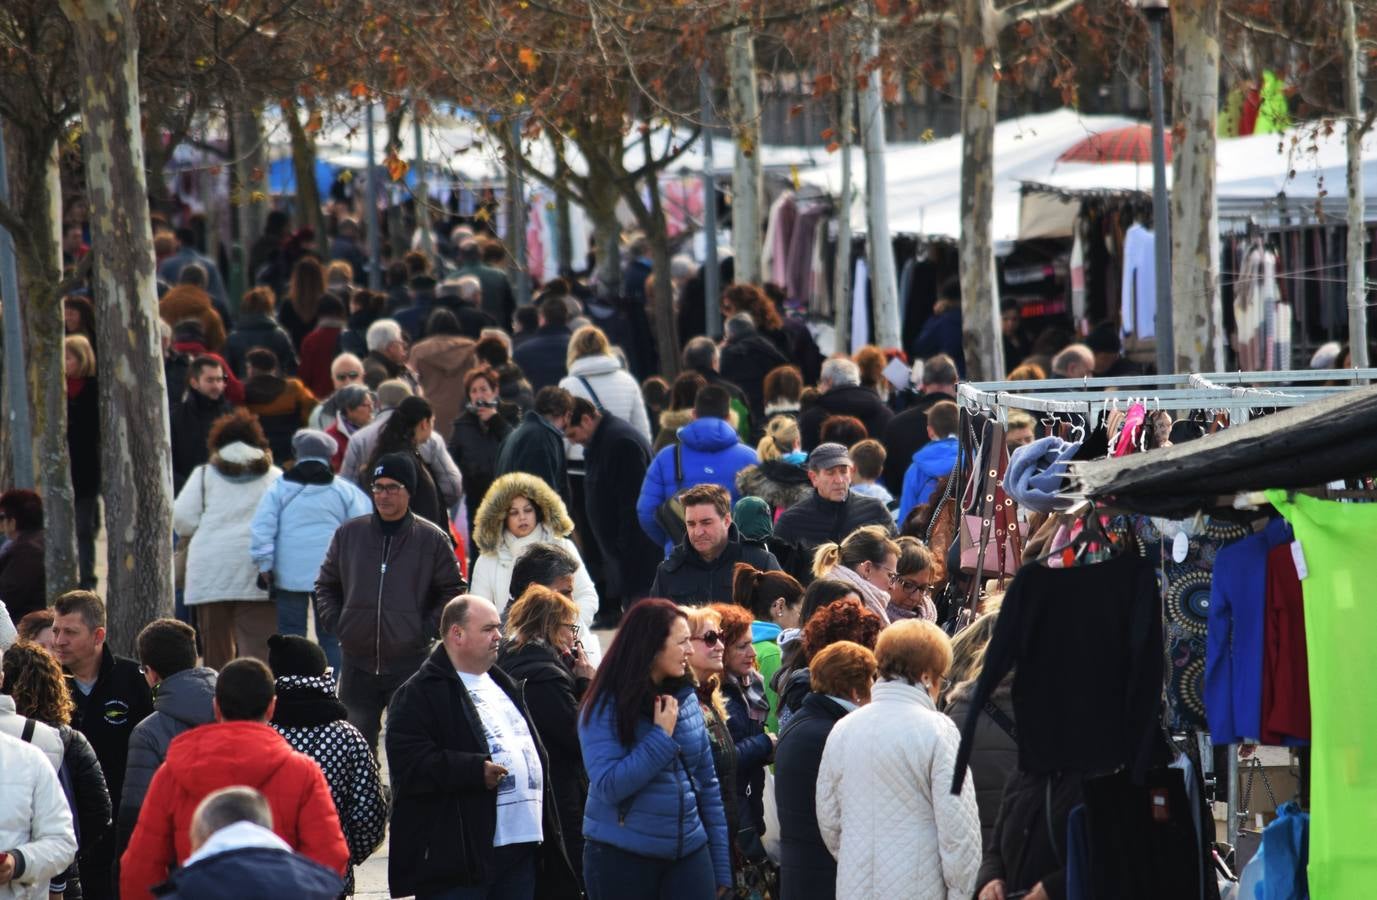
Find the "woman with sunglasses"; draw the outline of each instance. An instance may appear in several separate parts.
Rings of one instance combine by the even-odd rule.
[[[691,652],[688,665],[696,683],[696,694],[711,745],[711,753],[730,836],[733,842],[740,826],[743,812],[738,806],[737,783],[740,753],[727,722],[728,712],[722,687],[726,646],[723,637],[720,612],[711,607],[681,607],[688,620],[691,631]],[[733,852],[733,863],[738,855]]]
[[[937,610],[932,598],[932,586],[937,576],[934,556],[923,543],[914,537],[904,536],[895,540],[900,550],[896,563],[896,576],[889,589],[890,600],[886,610],[891,621],[914,618],[936,622]]]
[[[579,722],[579,737],[590,784],[583,822],[585,881],[589,900],[631,897],[665,900],[699,900],[726,893],[733,885],[726,820],[704,719],[688,667],[694,643],[687,615],[667,600],[646,599],[628,609],[588,691]]]
[[[891,622],[887,610],[891,600],[890,591],[897,577],[897,565],[900,549],[883,526],[869,525],[856,529],[840,543],[824,543],[815,550],[812,574],[817,578],[834,579],[849,584],[860,597],[864,605],[880,617],[884,626]]]
[[[506,628],[508,639],[499,653],[498,665],[514,679],[523,683],[527,707],[549,757],[549,775],[570,861],[581,881],[583,849],[582,826],[588,783],[578,737],[578,708],[596,671],[584,654],[579,638],[579,610],[572,600],[543,585],[531,584],[508,609]]]

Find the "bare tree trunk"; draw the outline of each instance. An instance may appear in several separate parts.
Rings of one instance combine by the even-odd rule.
[[[307,128],[312,110],[307,106],[308,123],[300,122],[298,105],[293,99],[283,102],[283,111],[291,142],[293,170],[296,183],[297,220],[303,225],[314,229],[321,247],[325,246],[325,220],[315,173],[316,165],[316,154],[314,136]],[[367,273],[354,273],[356,279],[363,279]]]
[[[45,526],[45,587],[50,596],[78,586],[78,572],[74,504],[67,439],[63,311],[57,289],[61,278],[61,194],[57,141],[38,143],[35,135],[14,128],[8,141],[11,207],[22,217],[25,228],[11,231],[15,240],[20,297],[22,301],[26,376],[37,490],[43,498]]]
[[[843,73],[840,120],[838,130],[841,173],[841,190],[839,202],[837,249],[833,286],[834,314],[834,350],[844,352],[849,347],[852,303],[851,292],[852,282],[850,265],[852,236],[851,227],[851,211],[854,204],[854,188],[852,182],[852,124],[854,117],[855,93],[855,78],[848,64]]]
[[[994,135],[997,113],[997,86],[993,64],[996,50],[995,13],[988,0],[962,0],[958,40],[961,63],[961,126],[963,145],[961,180],[961,233],[959,243],[963,338],[967,377],[973,380],[995,380],[1004,374],[1003,350],[996,296],[996,269],[992,230],[993,207]]]
[[[735,280],[745,284],[760,284],[763,280],[762,269],[763,174],[760,153],[760,110],[753,31],[749,26],[732,30],[730,41],[730,112],[734,142],[732,225]]]
[[[153,618],[173,612],[170,444],[164,377],[160,346],[154,262],[146,188],[138,86],[138,30],[132,0],[60,0],[64,13],[71,20],[79,52],[86,171],[91,203],[103,443],[102,462],[109,560],[110,638],[116,652],[130,653],[139,628]]]
[[[1216,182],[1217,107],[1220,55],[1219,26],[1220,0],[1191,0],[1172,4],[1173,63],[1172,116],[1177,137],[1174,147],[1174,179],[1171,194],[1171,239],[1174,366],[1176,372],[1222,371],[1223,341],[1218,269],[1220,249]]]
[[[245,99],[239,102],[232,119],[234,131],[235,174],[238,187],[239,237],[243,266],[247,266],[250,250],[262,233],[266,220],[267,178],[266,142],[262,130],[262,110],[256,101]],[[247,287],[252,285],[255,273],[245,271],[243,284]],[[322,245],[327,237],[322,233],[316,233],[316,241]]]
[[[1344,15],[1345,95],[1347,166],[1347,302],[1349,317],[1349,341],[1352,363],[1355,367],[1364,368],[1369,365],[1369,346],[1367,335],[1365,235],[1364,219],[1365,205],[1362,142],[1364,127],[1362,111],[1363,83],[1354,0],[1343,0]]]
[[[885,155],[886,145],[881,70],[877,68],[871,72],[862,100],[861,127],[866,162],[867,252],[870,275],[870,297],[875,327],[872,342],[882,347],[898,347],[900,342],[897,284],[897,277],[888,218]],[[871,56],[878,56],[880,43],[878,27],[871,34],[870,50]]]

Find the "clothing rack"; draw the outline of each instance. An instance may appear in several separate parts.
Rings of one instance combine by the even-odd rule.
[[[1141,401],[1154,411],[1192,409],[1231,412],[1246,420],[1253,410],[1295,407],[1377,379],[1377,368],[1353,369],[1131,376],[1112,378],[1051,379],[1038,381],[963,383],[958,386],[957,403],[968,413],[993,413],[1005,425],[1009,411],[1017,409],[1030,412],[1082,414],[1093,420],[1098,414]]]

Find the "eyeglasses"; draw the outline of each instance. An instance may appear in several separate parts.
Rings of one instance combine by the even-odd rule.
[[[703,642],[705,646],[710,647],[717,645],[720,639],[720,633],[714,630],[709,630],[702,635],[694,638],[694,640],[698,640]]]
[[[405,489],[403,485],[396,483],[384,484],[374,483],[371,487],[372,494],[376,496],[383,496],[381,495],[393,496],[401,492]]]
[[[581,630],[581,625],[578,623],[561,623],[561,627],[568,628],[575,637],[577,637]]]
[[[879,572],[884,575],[891,586],[894,585],[898,577],[897,570],[891,570],[885,569],[878,565],[871,563],[872,569]]]
[[[930,595],[932,592],[932,585],[920,585],[906,578],[899,578],[897,581],[898,586],[907,593],[912,594]]]

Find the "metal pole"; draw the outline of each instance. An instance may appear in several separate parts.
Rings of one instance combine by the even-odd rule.
[[[700,103],[702,122],[702,137],[704,148],[704,161],[703,170],[705,251],[702,273],[705,297],[705,317],[704,334],[714,338],[721,337],[722,325],[720,307],[720,272],[717,254],[717,212],[713,146],[710,126],[712,118],[711,89],[710,76],[705,67],[700,74]]]
[[[34,488],[33,449],[26,384],[22,312],[19,296],[15,249],[11,233],[0,225],[0,298],[3,302],[4,376],[8,400],[8,424],[12,454],[12,478],[14,487],[29,489]],[[9,204],[9,194],[7,164],[3,125],[0,125],[0,203]]]
[[[373,104],[371,98],[365,108],[365,118],[367,165],[365,179],[366,226],[368,231],[368,245],[369,265],[368,282],[370,290],[378,291],[382,288],[381,253],[381,239],[379,223],[377,199],[375,130]]]
[[[526,241],[527,209],[521,165],[521,147],[522,131],[520,119],[517,115],[511,121],[512,156],[508,175],[509,203],[508,225],[513,266],[514,282],[517,305],[527,305],[531,303],[531,288]]]
[[[417,101],[413,94],[411,106],[412,110],[413,135],[415,147],[414,165],[416,176],[416,188],[413,195],[415,206],[416,223],[421,235],[421,250],[428,256],[432,255],[433,245],[429,209],[428,187],[425,176],[425,162],[421,121],[417,108]]]
[[[1226,840],[1230,846],[1236,846],[1241,823],[1239,816],[1240,799],[1238,744],[1228,744],[1227,749],[1227,756],[1228,760],[1227,771],[1228,784],[1227,789],[1227,807]]]
[[[1173,324],[1171,289],[1170,226],[1166,176],[1162,39],[1163,22],[1168,10],[1154,8],[1145,11],[1151,30],[1151,101],[1153,121],[1154,221],[1154,235],[1156,282],[1156,304],[1155,327],[1157,368],[1161,375],[1175,372]]]

